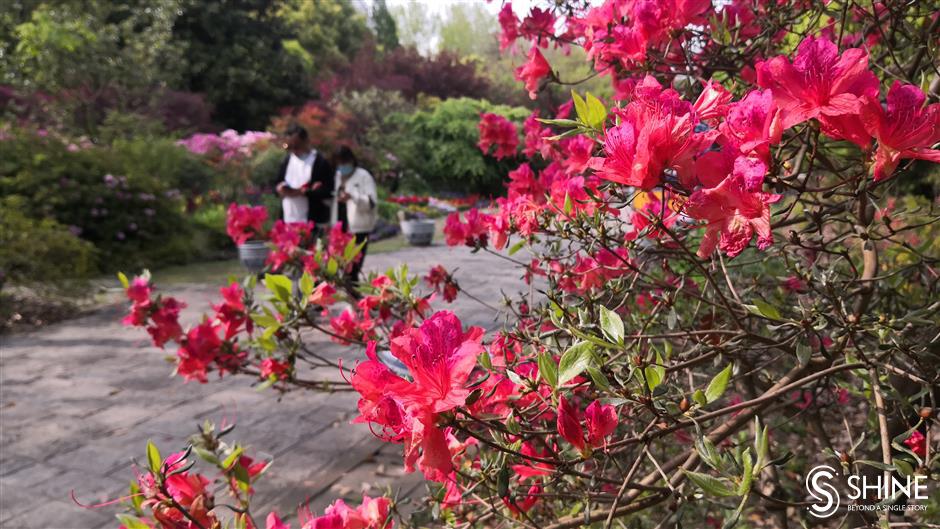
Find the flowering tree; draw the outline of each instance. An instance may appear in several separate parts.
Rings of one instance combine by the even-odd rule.
[[[340,230],[314,242],[306,225],[276,225],[269,237],[275,247],[261,294],[251,279],[222,288],[223,302],[199,324],[185,332],[176,320],[181,301],[156,295],[147,276],[124,282],[133,305],[127,323],[146,327],[159,347],[177,343],[177,373],[204,382],[211,371],[244,375],[275,390],[357,391],[359,416],[382,440],[403,445],[403,465],[431,482],[433,508],[417,523],[474,527],[750,526],[749,518],[778,528],[811,516],[803,481],[809,468],[827,463],[849,474],[926,477],[934,488],[940,470],[935,439],[938,374],[937,204],[900,193],[903,180],[922,178],[928,162],[940,162],[940,106],[936,100],[937,5],[923,3],[787,2],[611,1],[591,8],[579,2],[549,2],[520,20],[507,2],[500,15],[504,48],[521,38],[530,41],[529,63],[516,72],[529,93],[559,79],[539,51],[548,46],[584,46],[599,75],[609,75],[618,93],[612,102],[578,94],[551,119],[526,119],[521,143],[514,125],[497,116],[482,115],[480,149],[497,157],[525,156],[493,211],[472,210],[446,219],[447,243],[498,254],[516,264],[539,293],[505,301],[510,323],[496,334],[463,325],[456,313],[431,307],[439,292],[446,302],[467,294],[447,269],[431,269],[425,294],[405,267],[372,277],[357,293],[344,280],[358,249]],[[206,507],[162,487],[182,457],[151,465],[145,513],[159,527],[210,527],[217,518],[199,520]],[[410,525],[385,501],[366,498],[357,510],[338,502],[322,517],[302,520],[302,528]],[[304,344],[310,329],[366,352],[355,366],[341,366]],[[890,522],[885,510],[836,515],[854,526]],[[258,230],[247,216],[229,224],[234,236]],[[312,317],[312,307],[336,307],[325,320]],[[931,513],[912,511],[906,520],[925,524]],[[274,516],[267,529],[286,527]]]

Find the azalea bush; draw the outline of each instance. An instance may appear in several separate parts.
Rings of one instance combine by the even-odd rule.
[[[496,255],[519,269],[521,295],[482,301],[460,287],[460,277],[437,265],[423,278],[402,267],[374,275],[355,290],[344,280],[358,249],[339,229],[316,241],[308,225],[278,225],[267,235],[273,250],[263,288],[251,278],[222,287],[222,303],[187,331],[178,322],[180,300],[160,295],[146,274],[124,282],[133,307],[125,323],[146,328],[158,347],[176,349],[176,372],[188,380],[208,381],[211,373],[240,375],[272,391],[356,391],[359,416],[382,440],[402,445],[403,466],[426,477],[431,495],[405,516],[394,506],[365,497],[359,509],[337,503],[321,517],[304,518],[302,528],[421,526],[568,528],[575,527],[787,527],[789,522],[887,526],[899,514],[842,511],[827,521],[811,517],[804,480],[809,469],[825,463],[847,474],[925,476],[932,491],[940,474],[937,440],[939,205],[934,197],[900,195],[898,182],[922,179],[940,159],[940,105],[936,101],[937,4],[828,2],[636,2],[612,0],[590,8],[579,2],[549,2],[520,18],[507,2],[500,15],[504,47],[528,41],[528,62],[515,73],[529,93],[562,82],[541,54],[547,46],[583,46],[599,75],[611,77],[617,96],[607,102],[576,90],[555,116],[530,115],[520,130],[503,116],[483,113],[478,127],[480,152],[513,163],[506,192],[493,209],[452,213],[445,226],[447,244]],[[194,521],[183,494],[167,489],[137,515],[158,527],[210,527]],[[459,297],[499,307],[506,324],[490,332],[466,325],[446,305]],[[362,353],[358,362],[341,364],[309,342],[314,332]],[[935,499],[906,514],[903,523],[926,524],[939,508]],[[233,238],[264,229],[238,207]],[[234,516],[236,527],[253,525],[247,504]],[[285,527],[279,519],[269,519],[267,529]],[[159,482],[164,462],[149,472]],[[170,513],[181,525],[160,521]]]

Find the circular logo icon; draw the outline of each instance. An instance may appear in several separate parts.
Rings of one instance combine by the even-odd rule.
[[[837,490],[829,481],[834,479],[837,475],[835,469],[827,465],[819,465],[810,470],[806,477],[806,488],[812,498],[817,501],[813,505],[809,507],[810,514],[818,518],[827,518],[833,515],[840,506],[840,496]]]

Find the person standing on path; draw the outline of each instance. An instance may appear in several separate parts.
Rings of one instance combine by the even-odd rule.
[[[277,193],[282,199],[282,217],[285,222],[305,222],[309,220],[315,222],[317,233],[322,233],[329,222],[334,188],[334,168],[327,158],[312,147],[307,130],[298,124],[292,124],[287,129],[283,146],[288,152],[281,166],[274,186]]]
[[[347,146],[341,146],[334,159],[337,166],[335,199],[333,209],[331,213],[333,222],[342,222],[345,230],[354,235],[356,243],[363,245],[357,260],[350,273],[351,283],[357,285],[367,250],[369,237],[375,226],[377,218],[377,194],[375,181],[367,170],[359,166],[353,151]]]

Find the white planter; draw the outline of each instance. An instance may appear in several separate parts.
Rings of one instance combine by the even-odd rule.
[[[435,224],[434,220],[420,219],[414,220],[401,220],[400,225],[402,232],[408,243],[414,246],[429,246],[432,242],[435,229]]]
[[[266,261],[269,254],[269,249],[265,241],[248,241],[238,246],[238,250],[239,260],[246,269],[253,274],[257,274],[264,270]]]

